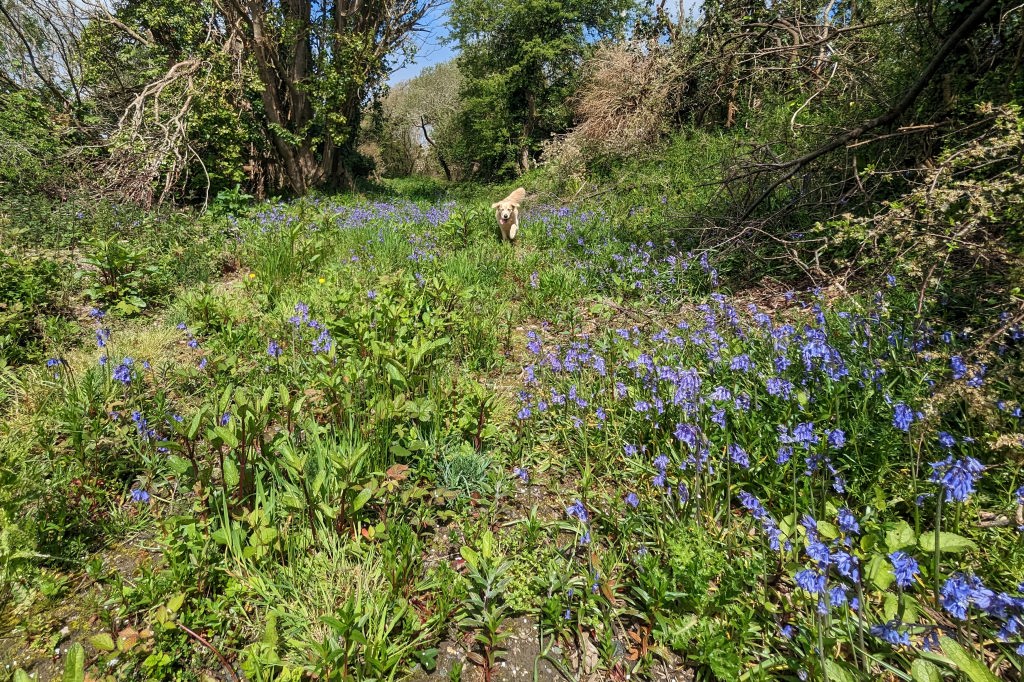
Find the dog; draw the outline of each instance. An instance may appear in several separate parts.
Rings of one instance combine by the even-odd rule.
[[[502,241],[514,241],[519,229],[519,206],[526,196],[526,190],[521,187],[515,190],[503,200],[492,204],[491,208],[496,210],[496,216],[502,236]]]

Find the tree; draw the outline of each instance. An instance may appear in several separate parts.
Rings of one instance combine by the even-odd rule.
[[[460,110],[459,91],[463,82],[455,61],[449,61],[426,68],[420,75],[393,86],[381,102],[381,119],[375,132],[386,164],[389,158],[394,160],[389,171],[398,174],[440,170],[450,182],[461,170],[452,162],[455,155],[454,146],[457,142],[456,120]],[[416,161],[425,156],[428,163],[417,166]]]
[[[461,161],[467,164],[477,162],[485,174],[500,175],[528,169],[541,143],[555,133],[564,131],[571,123],[570,99],[576,89],[578,70],[595,40],[621,33],[635,5],[631,0],[496,0],[453,0],[449,10],[451,39],[460,46],[459,68],[464,78],[460,126],[464,141]]]
[[[392,56],[408,46],[407,39],[436,0],[216,0],[228,26],[228,40],[238,41],[242,54],[252,59],[262,88],[260,102],[273,159],[279,165],[288,188],[300,195],[315,187],[352,187],[359,157],[356,148],[362,108],[370,94],[381,85]]]

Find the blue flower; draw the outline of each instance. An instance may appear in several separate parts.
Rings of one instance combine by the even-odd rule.
[[[846,444],[846,437],[843,430],[837,428],[827,432],[827,441],[830,447],[834,449],[840,449]]]
[[[915,559],[901,551],[897,551],[889,554],[889,559],[893,566],[893,572],[898,586],[905,589],[913,585],[915,576],[919,574],[919,565]]]
[[[110,335],[110,330],[103,328],[99,328],[95,331],[97,346],[100,348],[104,348],[109,341]]]
[[[95,308],[91,308],[89,312],[89,316],[96,320],[102,319],[107,315],[103,310]]]
[[[525,468],[517,467],[513,471],[514,475],[518,477],[525,483],[529,483],[529,473]]]
[[[626,504],[633,508],[637,508],[639,504],[639,497],[633,492],[631,492],[626,495],[625,500]]]
[[[112,378],[126,385],[130,383],[132,379],[132,369],[133,359],[129,357],[125,357],[119,365],[114,370],[112,374]]]
[[[275,340],[271,339],[268,344],[267,350],[267,354],[272,358],[278,358],[283,352],[279,344]]]
[[[901,402],[894,407],[894,411],[892,423],[898,429],[907,433],[911,424],[915,419],[915,414],[913,410],[905,404]]]
[[[984,466],[976,459],[970,456],[955,460],[950,456],[944,460],[929,464],[933,470],[931,481],[941,483],[945,491],[945,501],[950,502],[965,502],[975,490],[976,481],[984,470]]]
[[[960,620],[965,620],[972,588],[968,578],[962,574],[958,573],[946,580],[941,589],[941,606],[954,617]]]
[[[849,535],[858,535],[860,532],[860,528],[856,519],[850,510],[846,508],[839,509],[837,517],[837,524],[840,530]]]
[[[953,356],[951,359],[952,374],[954,380],[958,380],[967,375],[968,367],[960,356]]]
[[[786,624],[780,627],[780,633],[782,637],[788,640],[792,639],[795,634],[795,630],[792,624]]]
[[[138,489],[132,489],[131,494],[132,499],[137,503],[148,503],[150,499],[149,493],[144,490]]]
[[[735,444],[730,444],[728,447],[728,453],[731,461],[738,465],[742,468],[746,469],[750,467],[750,460],[748,454],[739,446]]]
[[[956,445],[956,441],[954,437],[950,434],[944,431],[938,433],[938,440],[941,445],[946,448],[950,449]]]
[[[378,295],[376,291],[371,289],[367,291],[367,298],[372,301],[372,300],[376,300],[376,299]]]
[[[579,500],[575,500],[572,505],[566,508],[566,514],[571,518],[576,518],[586,524],[589,520],[589,516],[583,504]]]
[[[816,571],[809,569],[805,569],[796,573],[794,578],[798,587],[812,594],[818,594],[823,593],[825,589],[826,579],[824,575]]]
[[[730,363],[730,369],[737,371],[748,372],[753,368],[753,364],[748,354],[742,354],[733,358]]]
[[[870,634],[883,640],[895,646],[901,645],[906,646],[910,646],[909,634],[898,630],[900,623],[897,621],[890,621],[889,623],[872,626],[869,630]]]

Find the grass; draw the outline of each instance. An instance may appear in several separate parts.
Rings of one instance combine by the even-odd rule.
[[[543,643],[536,660],[554,660],[569,676],[646,677],[665,666],[706,679],[926,679],[1020,675],[1022,545],[1015,524],[1021,451],[1019,329],[994,339],[995,353],[968,330],[933,328],[916,319],[916,292],[898,281],[856,293],[729,291],[733,267],[725,254],[687,254],[687,244],[657,238],[681,200],[646,188],[574,208],[534,203],[516,247],[499,244],[483,188],[450,197],[422,181],[377,188],[367,197],[324,197],[253,207],[230,217],[145,216],[117,242],[147,268],[102,303],[69,286],[39,309],[73,325],[58,341],[31,329],[0,375],[4,427],[0,427],[0,600],[12,633],[0,646],[18,654],[18,665],[45,676],[64,664],[64,649],[81,642],[91,672],[117,679],[198,679],[209,669],[254,680],[397,679],[414,669],[432,671],[443,641],[462,647],[462,663],[487,675],[512,647],[505,619],[526,615]],[[98,240],[113,208],[81,219]],[[129,563],[106,560],[113,548],[143,558]],[[897,580],[898,551],[916,563]],[[71,256],[87,274],[91,266],[73,246]],[[49,256],[78,239],[61,237]]]

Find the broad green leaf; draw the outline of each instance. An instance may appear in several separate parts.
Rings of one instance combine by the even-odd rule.
[[[478,569],[480,564],[480,555],[474,550],[467,546],[463,546],[460,550],[461,555],[468,565],[475,569]]]
[[[167,609],[172,612],[176,612],[179,611],[183,604],[185,599],[185,593],[179,593],[170,599],[167,603]]]
[[[900,521],[895,528],[888,530],[885,537],[886,545],[889,551],[892,552],[914,545],[917,539],[913,529],[906,521]]]
[[[953,533],[939,532],[939,549],[943,552],[955,553],[977,549],[977,545],[971,540],[965,537]],[[919,546],[923,551],[930,552],[935,552],[935,532],[924,532],[920,537],[918,541]]]
[[[366,488],[359,493],[353,502],[352,507],[353,512],[358,511],[367,503],[372,496],[374,490]]]
[[[19,668],[14,672],[13,682],[34,682],[25,671]]]
[[[229,488],[233,488],[237,487],[240,481],[240,474],[237,466],[233,459],[230,456],[225,458],[223,471],[224,481]]]
[[[834,525],[826,521],[817,521],[817,526],[819,533],[819,535],[825,539],[830,540],[839,537],[840,533],[839,529]]]
[[[887,590],[895,579],[890,563],[886,557],[876,553],[867,564],[865,576],[873,584],[880,590]]]
[[[494,550],[494,538],[493,534],[489,529],[483,533],[481,540],[481,554],[485,560],[492,558]]]
[[[85,654],[84,649],[81,644],[76,642],[70,648],[67,654],[61,682],[84,682],[85,660]]]
[[[116,646],[111,635],[107,633],[101,633],[88,638],[91,645],[98,650],[110,652],[115,650]]]
[[[851,672],[835,660],[825,660],[825,670],[827,679],[833,682],[856,682],[856,679]]]
[[[947,636],[940,636],[939,640],[942,650],[967,677],[973,682],[998,682],[998,678],[980,661],[958,643]]]
[[[894,620],[898,611],[899,602],[897,596],[891,593],[886,593],[883,605],[883,613],[885,621],[890,621]]]
[[[914,682],[941,682],[941,674],[939,668],[929,661],[922,659],[916,659],[911,666],[911,672]]]

